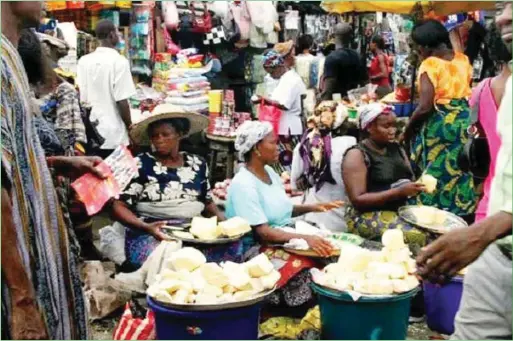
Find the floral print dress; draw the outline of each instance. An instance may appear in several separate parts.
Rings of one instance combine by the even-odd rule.
[[[139,172],[138,176],[132,180],[120,197],[120,200],[127,204],[137,216],[149,223],[162,220],[143,216],[136,211],[136,205],[141,202],[152,203],[181,199],[192,202],[201,202],[206,206],[212,202],[211,189],[208,179],[209,173],[206,161],[198,156],[183,152],[183,166],[176,168],[170,168],[165,166],[149,153],[142,153],[137,158]],[[152,235],[140,230],[126,228],[125,253],[130,266],[136,268],[140,267],[159,243]],[[212,247],[202,250],[209,261],[217,261],[226,260],[237,261],[239,256],[242,257],[242,243],[237,243]]]

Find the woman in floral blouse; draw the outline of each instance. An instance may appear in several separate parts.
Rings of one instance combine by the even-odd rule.
[[[153,115],[131,128],[131,139],[138,145],[150,145],[152,151],[137,156],[139,175],[133,179],[119,199],[112,204],[113,218],[126,227],[125,250],[128,265],[138,269],[162,240],[170,239],[160,228],[165,225],[176,225],[181,222],[186,223],[196,216],[217,216],[219,220],[224,220],[224,216],[212,201],[210,185],[208,179],[208,170],[206,162],[198,156],[179,151],[180,140],[188,135],[203,130],[208,124],[208,119],[202,115],[190,113],[176,113],[176,108],[168,105],[160,105],[155,110]],[[220,256],[225,260],[236,260],[241,245],[237,243],[227,247],[203,250],[209,260],[213,261]]]

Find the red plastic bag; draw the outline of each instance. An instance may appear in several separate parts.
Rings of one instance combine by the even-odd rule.
[[[278,135],[279,133],[280,121],[282,113],[280,109],[275,106],[271,105],[267,105],[262,101],[259,108],[258,113],[258,117],[259,121],[266,121],[271,123],[274,129],[275,134]]]
[[[128,302],[125,307],[125,310],[118,325],[115,329],[113,335],[113,340],[155,340],[156,335],[155,332],[155,322],[154,315],[152,311],[148,311],[145,319],[134,318]]]

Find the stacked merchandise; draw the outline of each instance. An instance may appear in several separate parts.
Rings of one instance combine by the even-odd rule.
[[[78,31],[77,34],[77,60],[81,58],[81,57],[94,51],[97,47],[98,43],[95,37],[89,34],[82,31]]]
[[[153,26],[152,9],[150,5],[144,4],[134,4],[133,7],[132,23],[130,29],[131,36],[130,41],[130,55],[132,67],[132,73],[137,75],[152,76],[151,65],[153,50]]]
[[[235,112],[235,105],[234,90],[213,90],[208,92],[209,106],[209,121],[208,133],[212,135],[228,137],[233,137],[238,127],[247,120],[251,120],[251,114],[246,112]]]
[[[195,48],[182,50],[174,57],[170,54],[160,53],[156,55],[156,62],[154,67],[153,84],[154,89],[166,94],[165,102],[171,104],[181,107],[184,111],[201,112],[208,112],[208,92],[210,89],[210,84],[208,80],[204,75],[210,71],[212,67],[211,63],[205,66],[202,64],[204,56],[199,54]]]

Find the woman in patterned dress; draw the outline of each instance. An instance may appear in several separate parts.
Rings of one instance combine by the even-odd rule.
[[[403,229],[406,241],[413,253],[417,253],[428,241],[428,234],[415,228],[400,218],[397,212],[398,208],[406,204],[408,200],[423,192],[423,186],[413,182],[414,175],[405,151],[396,141],[396,118],[391,107],[378,103],[367,105],[361,110],[360,119],[360,127],[369,136],[347,152],[342,163],[342,174],[350,204],[346,208],[345,215],[348,231],[369,240],[380,240],[383,233],[389,229]]]
[[[419,104],[413,114],[405,130],[404,141],[411,141],[411,159],[416,176],[425,172],[438,179],[438,190],[433,193],[421,193],[417,198],[417,203],[443,209],[471,221],[476,208],[477,196],[471,174],[462,172],[458,164],[458,158],[468,138],[467,129],[470,122],[470,113],[468,99],[471,94],[470,86],[472,75],[472,68],[467,57],[462,53],[453,51],[449,39],[449,34],[443,25],[435,20],[430,20],[416,26],[412,33],[412,38],[419,47],[419,51],[423,61],[418,72],[419,78]]]
[[[131,128],[131,137],[137,145],[150,145],[152,151],[137,156],[139,171],[138,176],[133,179],[119,199],[112,204],[113,218],[126,227],[125,240],[125,252],[129,268],[138,269],[161,241],[170,237],[160,229],[165,225],[173,225],[172,220],[190,221],[194,217],[203,214],[207,216],[217,216],[219,221],[225,219],[212,200],[207,164],[204,159],[192,154],[180,152],[180,139],[204,129],[208,126],[208,119],[202,115],[189,113],[176,113],[176,108],[168,105],[160,105],[154,110],[154,114]],[[227,247],[216,247],[203,250],[209,261],[238,260],[237,256],[242,256],[242,243],[236,242]]]

